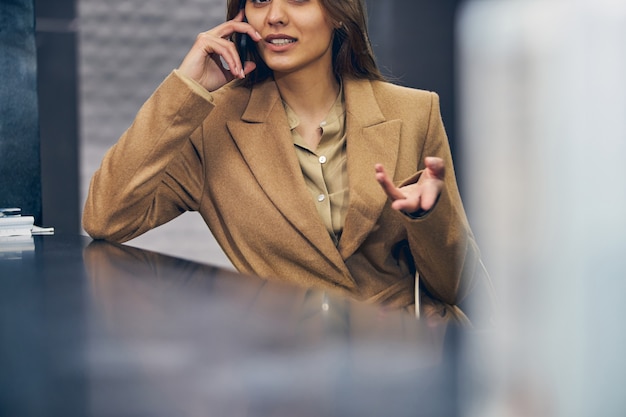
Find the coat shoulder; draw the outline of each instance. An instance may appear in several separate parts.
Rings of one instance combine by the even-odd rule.
[[[212,92],[213,97],[216,104],[224,103],[228,103],[232,106],[233,101],[242,101],[247,102],[250,96],[251,92],[250,88],[246,87],[241,83],[237,82],[239,80],[236,80],[226,84],[220,88]]]
[[[419,108],[424,108],[429,109],[434,105],[439,105],[439,97],[435,92],[407,87],[383,81],[372,81],[371,84],[375,95],[380,105],[383,106],[406,108],[408,106],[414,109]]]

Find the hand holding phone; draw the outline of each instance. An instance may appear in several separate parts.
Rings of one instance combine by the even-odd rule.
[[[196,81],[209,91],[214,91],[236,78],[244,79],[246,75],[257,68],[255,64],[251,59],[251,53],[255,47],[254,42],[261,41],[261,36],[252,29],[245,19],[243,6],[239,13],[231,20],[223,23],[208,31],[199,33],[194,44],[183,60],[178,69],[180,73]],[[226,35],[234,45],[224,45]],[[245,6],[245,0],[239,4]]]

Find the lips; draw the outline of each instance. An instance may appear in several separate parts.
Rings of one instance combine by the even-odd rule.
[[[295,41],[295,39],[274,39],[270,41],[271,44],[279,46],[288,45],[286,44],[294,43]]]
[[[286,35],[280,34],[274,34],[266,37],[265,40],[268,43],[275,46],[284,46],[295,43],[297,39]]]

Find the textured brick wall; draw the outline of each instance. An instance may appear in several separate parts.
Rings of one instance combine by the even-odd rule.
[[[84,143],[112,144],[126,128],[132,120],[139,107],[168,73],[177,67],[199,32],[205,31],[224,20],[226,0],[78,0],[80,27],[80,65],[81,135]]]

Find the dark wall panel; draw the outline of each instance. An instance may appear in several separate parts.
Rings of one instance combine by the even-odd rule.
[[[79,156],[77,88],[78,84],[77,57],[77,39],[74,0],[36,0],[36,29],[38,72],[39,116],[42,159],[41,157],[43,222],[48,226],[54,226],[57,233],[78,233],[80,224],[79,181]]]
[[[38,105],[36,85],[37,64],[36,60],[33,0],[2,0],[0,11],[0,73],[2,77],[0,84],[0,207],[14,206],[21,207],[24,214],[34,215],[37,221],[41,220],[40,150],[38,131]]]
[[[379,65],[383,73],[396,83],[411,87],[434,91],[439,94],[443,120],[448,134],[455,162],[458,167],[460,160],[456,154],[456,135],[455,36],[456,14],[460,0],[387,0],[381,1],[367,0],[370,36]]]

